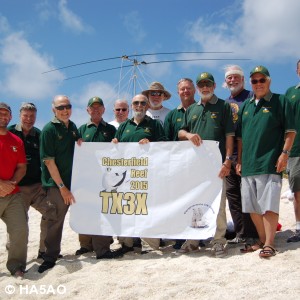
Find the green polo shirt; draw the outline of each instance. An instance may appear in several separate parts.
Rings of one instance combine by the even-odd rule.
[[[242,138],[243,147],[242,154],[242,177],[249,176],[267,174],[278,174],[276,171],[276,163],[283,149],[285,133],[290,132],[295,132],[294,119],[292,108],[289,101],[284,95],[274,94],[270,92],[256,104],[254,96],[244,102],[239,111],[239,120],[237,134],[238,138]]]
[[[75,124],[70,120],[67,128],[65,124],[60,121],[55,117],[52,121],[46,124],[41,133],[40,142],[40,156],[42,163],[42,183],[44,187],[55,187],[57,186],[54,181],[51,177],[47,167],[43,162],[44,160],[49,159],[54,159],[60,175],[65,186],[69,189],[71,185],[71,181],[73,158],[75,142],[79,137],[79,133]]]
[[[99,123],[99,125],[98,126],[92,122],[91,121],[84,125],[80,126],[79,131],[80,137],[86,142],[112,142],[110,141],[114,138],[116,131],[116,130],[114,126],[107,123],[103,120]]]
[[[300,157],[300,83],[296,86],[291,87],[287,90],[286,95],[287,97],[290,101],[294,113],[295,121],[295,128],[297,132],[292,149],[291,150],[290,157]]]
[[[166,141],[166,137],[162,126],[159,121],[153,119],[146,115],[141,123],[137,125],[133,120],[134,119],[129,119],[124,122],[120,124],[115,136],[119,142],[139,142],[141,139],[146,138],[151,142],[160,141]]]
[[[226,144],[226,136],[235,136],[234,127],[231,107],[228,103],[214,95],[204,106],[200,101],[197,103],[191,105],[186,111],[183,124],[181,128],[191,133],[198,133],[203,140],[214,140],[219,142],[219,146],[222,156],[223,160],[225,160],[226,150],[225,148]]]
[[[170,111],[167,115],[164,122],[164,129],[166,137],[171,141],[178,141],[178,133],[181,128],[183,124],[185,112],[186,111],[181,104],[177,107],[177,108]]]
[[[27,165],[27,169],[26,174],[23,178],[19,183],[20,186],[30,185],[41,182],[41,171],[40,154],[39,150],[40,148],[39,144],[40,144],[39,140],[41,131],[34,126],[26,136],[23,134],[21,124],[15,124],[8,127],[8,130],[23,140],[26,155]]]

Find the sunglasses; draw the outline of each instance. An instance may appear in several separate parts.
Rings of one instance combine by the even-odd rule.
[[[207,87],[211,87],[215,84],[213,82],[209,81],[205,82],[200,82],[196,85],[200,88],[202,88],[206,86]]]
[[[141,105],[142,106],[146,106],[147,104],[147,102],[143,101],[139,102],[141,101],[135,101],[131,103],[135,106]]]
[[[150,95],[153,96],[160,96],[164,94],[163,92],[150,92]]]
[[[64,111],[62,110],[67,109],[68,110],[72,108],[72,105],[70,104],[66,105],[63,105],[55,107],[55,109],[59,110],[60,111]]]
[[[262,78],[258,80],[256,79],[251,80],[251,84],[256,85],[254,84],[261,83],[265,83],[267,81],[266,78]]]
[[[127,108],[118,108],[114,110],[119,112],[121,111],[123,112],[127,111]]]

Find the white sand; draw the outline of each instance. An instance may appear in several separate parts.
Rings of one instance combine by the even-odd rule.
[[[77,234],[70,229],[68,222],[69,214],[67,214],[63,236],[62,251],[64,258],[59,260],[54,268],[42,274],[37,273],[37,269],[41,261],[36,259],[38,248],[40,215],[32,208],[29,213],[30,221],[29,225],[30,233],[28,248],[28,272],[23,279],[17,279],[11,276],[6,268],[6,261],[7,257],[5,248],[6,236],[6,229],[4,223],[0,221],[0,247],[1,251],[0,266],[0,299],[134,299],[281,299],[300,299],[300,243],[286,243],[286,239],[293,232],[295,221],[292,202],[284,198],[281,202],[279,221],[282,225],[282,231],[276,235],[276,246],[279,252],[276,256],[269,259],[259,259],[258,252],[241,254],[239,250],[240,246],[228,248],[228,256],[224,258],[215,258],[211,257],[209,245],[198,253],[178,256],[174,255],[172,247],[166,247],[162,255],[156,254],[139,255],[140,249],[136,248],[136,253],[126,254],[123,258],[114,260],[96,260],[93,253],[78,257],[74,256],[75,251],[79,248]],[[11,296],[5,292],[10,289],[16,289]],[[287,183],[284,179],[283,193],[287,188]],[[57,291],[64,294],[58,296]]]

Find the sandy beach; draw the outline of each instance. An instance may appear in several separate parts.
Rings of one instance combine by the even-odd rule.
[[[277,255],[269,259],[260,259],[257,252],[244,254],[239,251],[241,245],[227,247],[228,255],[224,258],[215,258],[211,256],[209,243],[198,253],[183,255],[175,255],[171,244],[162,249],[162,253],[140,254],[140,248],[135,248],[136,252],[130,252],[120,259],[110,260],[95,260],[95,254],[91,253],[77,257],[73,254],[79,247],[78,236],[69,226],[69,212],[67,216],[63,233],[62,252],[63,258],[57,261],[57,265],[52,269],[42,274],[36,272],[41,261],[36,259],[38,250],[40,214],[33,209],[29,210],[29,228],[30,232],[28,248],[28,271],[23,279],[12,277],[6,268],[7,253],[5,248],[6,238],[6,226],[0,221],[0,245],[1,249],[0,266],[0,299],[131,299],[279,299],[299,299],[300,293],[300,243],[286,243],[286,239],[290,236],[295,226],[295,220],[293,210],[293,203],[287,199],[282,199],[280,206],[280,216],[279,221],[282,225],[282,230],[276,234],[276,241]],[[284,178],[282,193],[287,190],[287,182]]]

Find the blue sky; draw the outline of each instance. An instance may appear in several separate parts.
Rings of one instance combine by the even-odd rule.
[[[271,91],[278,93],[284,93],[288,87],[299,82],[296,72],[296,63],[300,57],[299,19],[300,0],[212,0],[208,1],[198,0],[154,0],[150,1],[138,0],[40,0],[0,0],[0,100],[9,103],[13,110],[13,119],[11,124],[18,122],[18,108],[24,100],[34,102],[38,108],[37,126],[41,127],[52,118],[51,102],[55,94],[64,94],[69,96],[74,106],[72,120],[79,126],[89,120],[85,109],[88,99],[93,96],[100,96],[104,101],[106,108],[104,118],[107,122],[113,119],[112,107],[115,99],[122,97],[131,100],[133,89],[128,89],[136,71],[136,93],[142,91],[153,81],[160,81],[172,93],[172,98],[164,103],[166,107],[173,108],[180,104],[176,89],[176,82],[183,77],[195,79],[200,72],[207,71],[213,74],[217,83],[216,95],[224,99],[228,94],[228,90],[222,88],[224,77],[224,66],[228,64],[240,64],[244,69],[249,89],[248,75],[253,66],[263,64],[269,69],[272,80]],[[119,68],[133,63],[120,58],[87,64],[44,74],[42,72],[65,66],[90,61],[118,57],[125,55],[182,52],[194,52],[233,52],[223,53],[155,55],[131,57],[139,62],[154,62],[166,60],[201,58],[205,60],[187,62],[157,63],[102,72],[69,80],[64,80],[70,77],[111,68]]]

